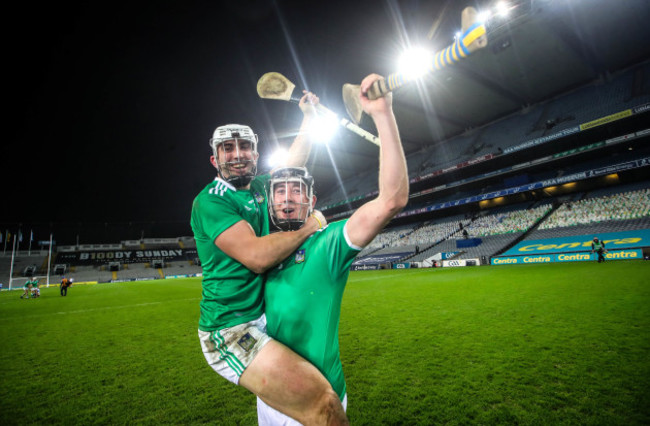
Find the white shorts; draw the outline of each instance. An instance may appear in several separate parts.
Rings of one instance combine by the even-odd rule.
[[[220,375],[233,383],[238,384],[241,375],[260,351],[271,339],[266,333],[266,319],[264,314],[258,319],[231,327],[209,332],[199,330],[198,334],[202,350],[209,365]]]
[[[257,397],[258,426],[303,426],[299,422],[267,405],[264,401]],[[347,410],[347,394],[345,394],[342,403],[345,412]]]

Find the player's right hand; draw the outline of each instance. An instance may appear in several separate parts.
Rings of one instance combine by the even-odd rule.
[[[370,100],[367,96],[367,93],[371,86],[377,81],[384,78],[382,76],[373,73],[363,79],[360,86],[360,99],[361,105],[365,113],[372,117],[377,113],[382,114],[389,113],[392,109],[392,92],[388,93],[384,96],[374,100]]]

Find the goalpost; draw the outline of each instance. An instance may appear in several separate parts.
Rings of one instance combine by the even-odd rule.
[[[11,290],[15,288],[23,288],[26,281],[33,277],[18,277],[14,278],[13,273],[15,256],[16,244],[16,237],[14,234],[13,242],[11,263],[10,267],[9,282],[8,290]],[[43,286],[50,287],[50,272],[51,268],[52,248],[52,244],[53,236],[51,233],[50,236],[48,256],[47,275],[34,275],[33,278],[38,279],[39,283],[39,287]],[[20,286],[14,284],[16,281]]]
[[[16,289],[22,289],[27,281],[29,281],[32,277],[11,277],[9,283],[9,290]],[[48,277],[43,275],[36,275],[32,278],[38,279],[39,287],[46,287],[47,283]]]

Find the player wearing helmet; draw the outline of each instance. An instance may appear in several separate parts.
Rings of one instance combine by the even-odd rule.
[[[234,124],[221,126],[216,129],[210,142],[213,151],[213,155],[210,159],[220,178],[237,188],[246,188],[256,175],[258,154],[257,149],[258,138],[249,126]]]
[[[349,219],[331,223],[304,242],[295,252],[276,267],[268,271],[265,292],[267,327],[268,335],[285,344],[314,365],[325,375],[344,406],[347,406],[347,391],[339,351],[338,329],[342,296],[347,280],[350,266],[356,256],[408,202],[408,178],[405,158],[393,112],[391,95],[371,101],[364,95],[370,86],[381,77],[374,74],[363,79],[361,101],[364,111],[374,119],[380,138],[379,193],[377,197],[358,208]],[[287,167],[272,172],[269,196],[269,211],[273,223],[282,230],[295,229],[305,222],[316,202],[312,189],[313,180],[304,168]],[[263,425],[298,425],[295,421],[273,409],[258,398],[258,424]]]
[[[29,299],[32,287],[32,283],[31,279],[27,279],[23,287],[24,291],[20,298],[23,299]]]
[[[284,167],[276,170],[271,174],[269,197],[269,211],[272,222],[279,229],[283,231],[290,231],[300,229],[308,216],[312,213],[314,205],[316,200],[313,194],[313,179],[305,167]]]
[[[34,298],[36,298],[40,297],[40,290],[39,279],[34,277],[32,277],[31,280],[32,286],[32,290],[31,290],[33,299]]]
[[[210,141],[212,153],[210,160],[217,171],[217,178],[203,189],[193,202],[191,222],[203,270],[202,297],[200,304],[199,337],[206,360],[215,371],[230,381],[246,388],[275,408],[306,424],[347,424],[347,418],[336,394],[324,376],[312,365],[280,343],[267,337],[264,313],[263,272],[281,261],[324,224],[325,220],[320,212],[314,212],[302,227],[294,231],[269,235],[268,204],[265,186],[269,179],[268,175],[256,176],[258,153],[257,149],[258,139],[250,127],[231,123],[216,129]],[[299,104],[304,116],[300,131],[289,152],[289,165],[304,166],[311,149],[306,130],[316,113],[317,97],[306,92]]]

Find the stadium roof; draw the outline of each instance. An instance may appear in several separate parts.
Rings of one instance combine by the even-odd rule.
[[[650,59],[650,31],[645,22],[650,16],[650,3],[641,1],[612,2],[608,1],[519,1],[510,19],[496,20],[488,26],[489,46],[453,66],[426,76],[419,85],[413,84],[399,89],[394,95],[394,107],[407,155],[484,125],[602,78],[606,75]],[[375,11],[380,18],[367,20],[373,23],[381,19],[404,22],[391,28],[391,35],[385,34],[372,42],[369,53],[350,61],[349,55],[343,55],[348,61],[348,76],[363,77],[364,70],[375,69],[384,74],[396,71],[387,59],[398,55],[404,27],[409,31],[411,44],[423,45],[435,51],[450,45],[452,33],[464,4],[457,2],[433,2],[399,2],[401,18],[397,18],[395,13],[384,10]],[[342,181],[357,174],[360,163],[372,168],[377,149],[354,136],[347,136],[354,141],[342,140],[332,148]],[[323,189],[338,185],[335,175],[327,172],[330,167],[328,155],[322,155],[322,161],[312,168],[317,181],[328,180]],[[428,28],[442,10],[445,24],[439,27],[433,40],[425,38]],[[344,111],[342,102],[327,98],[339,111]],[[362,122],[369,129],[369,119]]]
[[[332,1],[322,2],[249,0],[236,2],[158,2],[147,6],[126,2],[97,3],[75,2],[22,9],[13,15],[16,25],[30,33],[13,33],[8,52],[9,133],[2,148],[2,181],[7,202],[0,215],[0,226],[15,223],[146,221],[188,222],[193,196],[214,176],[207,142],[215,126],[231,122],[249,123],[260,135],[262,159],[279,145],[288,145],[302,117],[296,105],[258,98],[256,80],[267,71],[276,71],[320,95],[323,105],[344,116],[341,88],[344,83],[357,83],[371,71],[386,75],[396,70],[396,58],[407,45],[418,45],[435,51],[450,44],[460,24],[460,12],[464,6],[488,7],[495,2],[419,1]],[[407,154],[594,81],[602,75],[650,59],[650,2],[643,0],[516,0],[511,19],[490,24],[490,46],[461,63],[430,76],[394,94],[394,107]],[[318,146],[309,165],[321,191],[352,178],[360,171],[375,166],[378,148],[341,129],[328,150]],[[373,131],[366,120],[361,125]]]

